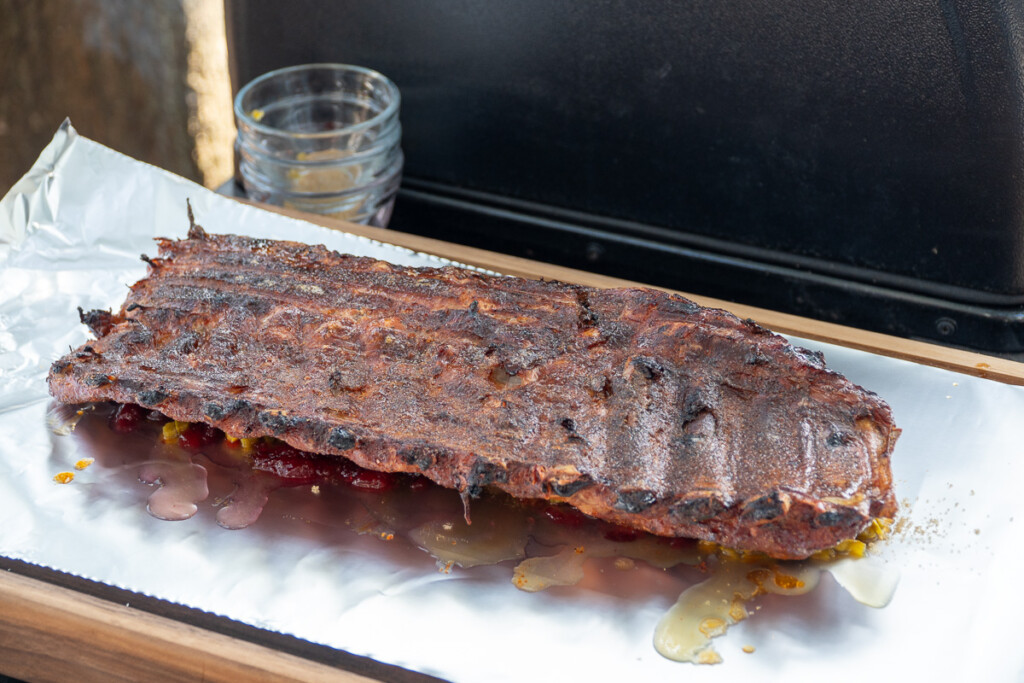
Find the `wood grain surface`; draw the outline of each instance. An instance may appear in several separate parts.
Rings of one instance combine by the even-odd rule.
[[[42,681],[87,683],[94,681],[207,681],[214,682],[263,681],[292,681],[360,683],[371,679],[264,647],[10,572],[0,571],[0,672],[26,681]]]

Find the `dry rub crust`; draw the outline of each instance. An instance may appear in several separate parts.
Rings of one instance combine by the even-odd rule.
[[[825,368],[821,357],[721,310],[703,308],[683,298],[648,289],[601,290],[561,283],[488,276],[457,268],[413,269],[300,244],[207,233],[195,225],[185,241],[159,240],[160,253],[117,313],[94,311],[81,316],[98,337],[53,364],[49,377],[50,392],[63,403],[109,400],[150,406],[177,420],[208,422],[235,436],[275,436],[302,450],[346,456],[365,468],[419,473],[470,496],[491,485],[518,497],[564,501],[595,517],[661,535],[692,537],[784,558],[800,558],[854,536],[874,517],[895,515],[889,459],[899,432],[884,401]]]

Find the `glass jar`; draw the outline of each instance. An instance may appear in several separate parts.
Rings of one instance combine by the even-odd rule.
[[[240,89],[233,104],[239,134],[236,143],[240,175],[248,196],[254,200],[374,226],[387,227],[402,174],[401,128],[399,120],[400,94],[394,83],[378,72],[358,66],[339,64],[310,64],[275,70],[257,78]]]

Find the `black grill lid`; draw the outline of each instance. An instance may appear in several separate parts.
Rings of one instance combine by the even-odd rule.
[[[336,61],[372,66],[390,76],[402,90],[406,172],[392,227],[724,298],[908,336],[1005,353],[1024,349],[1024,4],[922,0],[810,1],[758,3],[725,0],[609,2],[527,0],[514,2],[258,2],[229,2],[229,27],[237,86],[270,69],[305,62]]]

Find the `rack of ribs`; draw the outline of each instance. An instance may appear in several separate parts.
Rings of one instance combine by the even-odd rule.
[[[664,536],[704,539],[781,558],[801,558],[855,536],[874,518],[896,514],[889,459],[899,432],[884,401],[825,367],[821,355],[798,348],[754,323],[651,288],[598,289],[557,282],[486,275],[457,267],[411,268],[291,242],[209,234],[194,224],[184,240],[159,239],[159,251],[118,312],[92,311],[81,315],[96,337],[53,364],[48,380],[52,396],[65,403],[108,401],[139,404],[177,420],[212,424],[233,437],[272,436],[304,451],[345,457],[370,470],[419,473],[470,498],[491,486],[519,498],[564,502],[595,518]]]

